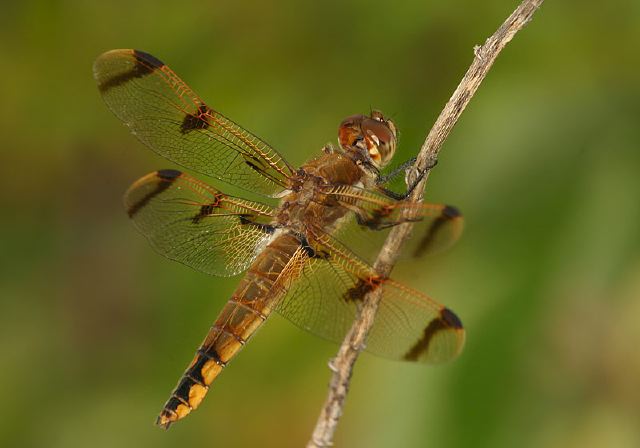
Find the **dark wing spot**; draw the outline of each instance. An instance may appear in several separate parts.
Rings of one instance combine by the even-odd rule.
[[[251,168],[259,173],[263,173],[263,169],[259,167],[254,163],[248,160],[245,160],[245,163]]]
[[[217,206],[217,204],[207,204],[209,205],[205,205],[201,206],[199,212],[192,219],[192,223],[194,224],[198,224],[202,219],[203,218],[212,214],[214,210]]]
[[[374,209],[371,213],[369,218],[365,218],[359,215],[356,215],[357,222],[361,225],[365,226],[373,230],[381,230],[385,228],[391,227],[393,225],[398,224],[401,222],[391,223],[384,223],[383,219],[389,216],[392,211],[392,208],[388,206],[384,206],[378,209]]]
[[[442,211],[442,215],[448,219],[453,219],[461,216],[461,214],[459,210],[455,207],[454,206],[446,205]]]
[[[441,319],[451,328],[458,329],[462,329],[463,327],[462,323],[458,316],[454,312],[449,309],[445,307],[441,312]]]
[[[251,218],[252,216],[248,214],[242,214],[240,215],[239,216],[239,220],[241,225],[248,225],[255,224],[255,222],[251,220]]]
[[[427,251],[432,244],[441,228],[448,222],[460,217],[461,215],[458,209],[452,206],[446,205],[442,210],[440,216],[434,220],[424,236],[420,241],[415,250],[413,256],[418,257]]]
[[[182,172],[174,169],[164,169],[162,170],[157,171],[157,176],[162,179],[165,180],[173,180],[180,176]]]
[[[219,207],[222,201],[225,196],[220,193],[215,193],[215,199],[212,203],[201,206],[199,212],[192,219],[192,224],[197,224],[205,217],[212,215],[215,209]]]
[[[210,111],[210,110],[205,104],[201,104],[197,109],[196,113],[192,114],[187,114],[184,119],[181,125],[181,133],[184,134],[192,130],[199,129],[205,129],[209,127],[209,123],[206,116]]]
[[[103,93],[115,87],[125,84],[133,79],[145,77],[154,71],[164,66],[164,64],[156,58],[146,53],[134,49],[133,54],[135,63],[129,71],[121,73],[107,79],[98,86],[99,90]]]
[[[347,291],[344,296],[343,299],[348,302],[361,302],[366,294],[378,288],[382,283],[382,277],[371,277],[367,279],[360,279],[356,285],[348,290]]]
[[[156,196],[160,194],[170,187],[176,179],[180,176],[180,172],[176,170],[161,170],[156,173],[159,180],[154,189],[149,192],[135,203],[131,205],[127,211],[129,217],[132,218]]]
[[[424,330],[422,338],[418,340],[414,346],[404,355],[404,359],[410,361],[414,361],[418,360],[421,354],[427,352],[431,341],[438,332],[451,329],[459,329],[463,328],[461,321],[449,308],[443,308],[440,312],[440,316],[437,318],[432,320]]]
[[[238,214],[239,220],[241,225],[251,225],[256,227],[268,234],[271,234],[275,232],[276,227],[272,225],[260,223],[253,220],[254,216],[249,214]]]
[[[240,153],[244,159],[246,164],[252,169],[275,184],[285,187],[285,183],[282,182],[282,180],[274,176],[270,169],[270,164],[265,160],[257,157],[247,152]]]
[[[241,154],[245,159],[245,163],[253,169],[263,175],[269,175],[265,172],[267,169],[267,165],[264,160],[252,154],[246,153]]]
[[[165,65],[164,63],[152,55],[148,53],[144,52],[140,50],[133,50],[133,54],[137,61],[146,63],[148,65],[154,68],[160,68]]]

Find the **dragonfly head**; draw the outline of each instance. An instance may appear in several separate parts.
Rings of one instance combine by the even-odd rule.
[[[396,128],[394,124],[390,119],[386,119],[380,111],[372,111],[370,115],[354,115],[343,120],[339,127],[339,141],[343,150],[352,155],[357,159],[369,162],[378,169],[385,167],[394,155],[396,149],[397,135]]]

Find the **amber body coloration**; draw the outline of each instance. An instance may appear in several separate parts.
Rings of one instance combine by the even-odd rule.
[[[336,342],[345,335],[365,295],[375,289],[383,289],[377,320],[369,336],[366,350],[389,358],[436,363],[456,358],[464,343],[464,332],[461,322],[452,311],[423,294],[393,280],[379,277],[365,258],[368,249],[376,250],[373,241],[394,225],[409,221],[416,222],[417,254],[447,248],[460,234],[462,219],[456,208],[446,205],[405,203],[382,186],[381,170],[391,161],[396,149],[396,127],[379,112],[349,117],[338,128],[339,149],[324,148],[322,154],[295,170],[275,149],[204,103],[170,68],[153,56],[137,50],[112,50],[98,57],[93,72],[105,102],[144,144],[173,162],[219,180],[279,200],[277,207],[235,197],[173,168],[153,172],[134,182],[125,195],[125,207],[130,218],[159,253],[208,274],[227,276],[247,272],[220,313],[157,419],[158,424],[166,428],[198,407],[215,378],[274,310],[304,329]],[[364,244],[356,248],[360,234],[365,233]]]
[[[323,256],[314,252],[313,231],[323,230],[329,232],[332,226],[350,210],[343,207],[338,207],[334,198],[323,193],[323,186],[362,184],[368,177],[354,160],[332,151],[305,164],[291,178],[292,183],[290,192],[281,201],[272,225],[280,230],[259,254],[216,320],[193,360],[176,387],[158,419],[160,425],[165,426],[185,416],[199,405],[213,380],[267,318],[286,289],[286,285],[296,279],[300,272],[298,268],[302,258]],[[360,116],[357,123],[366,122],[371,118]]]

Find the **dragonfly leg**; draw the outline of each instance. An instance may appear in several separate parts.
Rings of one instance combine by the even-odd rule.
[[[415,179],[411,183],[407,182],[408,186],[406,191],[403,193],[397,193],[383,186],[382,185],[397,177],[400,173],[405,172],[405,178],[407,178],[409,172],[416,160],[416,158],[411,158],[397,167],[390,173],[384,176],[380,176],[376,182],[379,191],[391,198],[397,200],[404,200],[410,195],[426,174],[428,172],[437,165],[437,159],[433,159],[425,169],[419,171]]]
[[[406,173],[407,169],[411,167],[415,163],[416,159],[415,157],[409,159],[393,169],[390,173],[383,175],[379,175],[378,179],[376,180],[376,184],[380,185],[385,184],[391,181],[396,178],[401,174]]]

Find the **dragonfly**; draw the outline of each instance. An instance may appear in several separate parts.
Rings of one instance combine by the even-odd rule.
[[[406,171],[406,166],[387,175],[382,174],[397,150],[397,126],[379,111],[347,117],[338,127],[339,148],[326,144],[317,156],[295,169],[269,144],[204,103],[178,75],[157,58],[140,50],[118,49],[100,55],[92,67],[99,91],[107,105],[143,144],[175,164],[265,198],[263,202],[235,197],[178,169],[163,169],[146,175],[132,184],[124,196],[125,211],[156,252],[207,274],[224,277],[246,273],[214,322],[156,420],[165,429],[198,407],[217,376],[274,311],[302,328],[337,343],[344,338],[367,294],[381,288],[382,297],[374,326],[368,336],[366,350],[384,357],[416,362],[439,363],[455,358],[463,348],[465,333],[461,322],[454,312],[424,294],[390,278],[379,277],[370,263],[371,247],[393,227],[404,222],[416,222],[415,255],[447,248],[460,236],[463,218],[455,206],[411,203],[386,186],[391,178]]]

